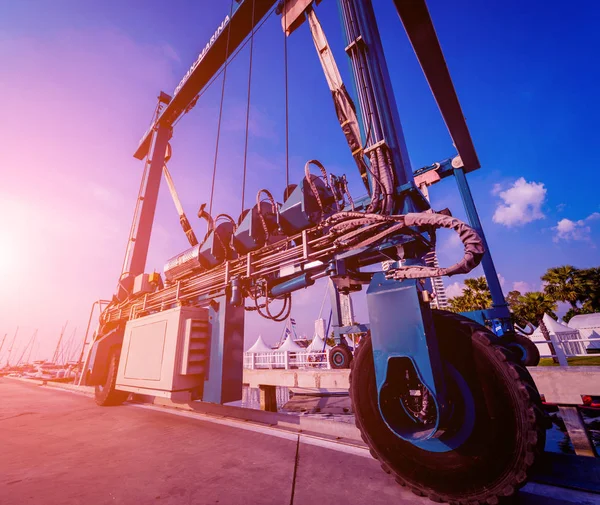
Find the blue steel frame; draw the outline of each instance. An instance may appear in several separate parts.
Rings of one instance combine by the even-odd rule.
[[[489,326],[499,338],[508,332],[515,332],[509,308],[503,293],[493,260],[468,182],[465,167],[454,167],[451,158],[438,163],[416,170],[413,174],[417,177],[429,171],[436,171],[441,180],[453,176],[455,177],[457,185],[470,226],[476,230],[482,239],[485,248],[485,252],[481,262],[492,299],[492,308],[484,310],[461,313],[464,315],[483,325]]]
[[[431,312],[423,294],[423,284],[419,281],[389,281],[381,273],[374,276],[367,292],[380,408],[385,422],[402,438],[417,443],[436,437],[438,428],[443,427],[447,411],[444,372],[438,350]],[[367,149],[384,145],[390,154],[396,180],[394,213],[407,213],[425,210],[424,198],[416,188],[371,0],[338,0],[348,43],[347,52],[354,65],[354,78],[358,81],[356,86],[363,120],[370,123],[371,137]],[[152,150],[151,180],[146,190],[157,193],[165,150],[163,145],[176,119],[186,112],[199,92],[273,6],[277,0],[238,0],[173,94],[173,98],[143,137],[134,156],[141,159]],[[209,377],[203,396],[206,401],[222,402],[237,397],[242,378],[228,372],[232,369],[241,369],[241,337],[243,329],[243,307],[234,307],[225,296],[211,302],[213,325]],[[406,359],[410,360],[421,381],[430,391],[437,407],[437,421],[434,428],[425,433],[416,426],[412,429],[402,422],[398,423],[380,400],[395,385],[388,379]],[[471,224],[482,234],[481,226],[463,171],[455,171]],[[147,249],[147,241],[138,234],[131,254],[136,257],[134,271],[143,271]],[[144,234],[149,236],[156,202],[153,196],[144,203]],[[417,250],[398,241],[406,262],[423,263],[423,259]],[[501,317],[506,306],[500,291],[499,297],[492,279],[495,308]],[[484,268],[495,271],[489,253]],[[476,155],[468,170],[476,168]],[[157,136],[151,149],[155,131]]]

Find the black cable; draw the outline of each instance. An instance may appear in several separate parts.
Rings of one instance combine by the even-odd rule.
[[[259,305],[258,301],[259,296],[253,297],[255,305],[254,311],[255,310],[264,318],[277,322],[281,322],[287,319],[291,313],[292,303],[291,294],[284,295],[282,307],[277,314],[273,315],[270,310],[269,306],[272,301],[269,300],[269,289],[267,280],[263,278],[264,286],[265,304]],[[264,313],[262,309],[266,310]]]
[[[249,119],[250,115],[251,93],[252,70],[253,62],[254,31],[255,15],[255,0],[252,0],[252,24],[253,28],[250,35],[249,62],[248,82],[247,103],[246,117],[245,140],[244,152],[243,173],[241,203],[241,213],[243,213],[245,204],[245,192],[246,186],[247,164],[248,143],[249,135]]]
[[[209,214],[213,214],[212,213],[216,175],[220,135],[222,118],[224,98],[227,70],[228,65],[226,63],[223,72],[223,76],[218,123],[215,153],[210,197],[209,204]],[[225,51],[226,59],[229,55],[229,47],[231,35],[231,26],[229,26],[226,47],[226,53]],[[232,17],[234,0],[231,0],[230,13]]]

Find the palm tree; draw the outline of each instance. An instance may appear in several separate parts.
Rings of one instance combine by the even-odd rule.
[[[581,297],[583,289],[583,280],[581,275],[581,271],[570,265],[561,266],[550,268],[541,278],[546,284],[543,291],[555,301],[561,301],[569,303],[574,311],[578,311],[577,302]]]
[[[555,319],[558,319],[554,311],[557,310],[557,303],[547,294],[543,292],[529,292],[518,297],[512,308],[515,316],[521,319],[532,322],[540,321],[546,313]]]
[[[583,312],[587,313],[600,312],[600,267],[599,267],[580,270],[581,288],[581,295],[579,299],[583,305]]]
[[[511,307],[517,320],[533,322],[537,322],[544,338],[548,343],[551,353],[556,356],[556,352],[552,343],[549,332],[542,318],[546,313],[556,321],[557,317],[554,311],[557,310],[557,304],[555,300],[545,292],[528,292],[523,295],[518,297],[516,301]],[[555,362],[558,360],[553,358]]]
[[[491,295],[485,277],[483,276],[476,278],[465,279],[465,289],[462,295],[453,298],[449,300],[450,304],[450,309],[455,312],[466,312],[491,308],[492,304]]]
[[[522,295],[520,291],[514,290],[509,292],[506,296],[506,301],[509,306],[511,309],[514,304],[518,303],[518,298]]]

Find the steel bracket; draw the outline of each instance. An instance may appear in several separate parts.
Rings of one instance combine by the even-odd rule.
[[[447,408],[443,368],[438,348],[432,316],[428,303],[424,302],[421,293],[423,288],[420,281],[411,279],[400,281],[388,280],[383,273],[376,273],[367,291],[367,301],[373,350],[379,408],[384,420],[391,430],[402,439],[412,442],[424,441],[435,437],[445,420]],[[393,400],[395,391],[404,385],[404,377],[402,368],[407,366],[407,358],[417,374],[419,380],[427,389],[434,401],[436,410],[436,421],[425,429],[403,413],[400,402]]]

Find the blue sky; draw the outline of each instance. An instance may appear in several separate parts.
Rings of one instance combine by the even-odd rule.
[[[131,157],[141,135],[146,129],[160,89],[170,94],[229,9],[229,1],[114,1],[97,2],[26,0],[0,3],[0,88],[5,104],[0,136],[5,162],[0,169],[0,236],[4,253],[0,276],[0,335],[21,324],[23,335],[39,327],[44,349],[51,350],[65,319],[81,333],[92,300],[112,295],[120,269],[142,166]],[[581,268],[599,265],[600,224],[596,161],[600,135],[597,91],[599,81],[597,27],[600,9],[595,1],[580,2],[575,10],[553,1],[487,2],[430,0],[429,7],[483,168],[468,177],[504,288],[540,289],[540,277],[548,267],[569,263]],[[361,193],[355,168],[336,120],[330,96],[306,25],[289,37],[290,143],[290,180],[300,180],[305,160],[317,157],[335,174],[347,173],[355,196]],[[258,188],[266,187],[280,197],[285,181],[283,38],[278,20],[273,15],[255,37],[247,195],[251,202]],[[452,144],[390,0],[373,0],[413,169],[454,155]],[[221,85],[218,79],[176,127],[170,168],[188,214],[193,217],[200,203],[208,201]],[[240,199],[249,47],[228,68],[214,210],[237,215],[241,209]],[[147,270],[160,270],[167,259],[187,247],[172,204],[163,183]],[[326,0],[316,9],[346,82],[351,83],[336,1]],[[294,315],[301,333],[310,333],[321,303],[323,286],[295,294]],[[452,179],[431,188],[434,209],[449,207],[457,217],[465,216]],[[276,340],[282,328],[250,316],[247,325],[248,346],[261,331],[266,341]],[[443,265],[460,257],[460,246],[448,236],[441,236],[439,256]],[[459,292],[461,278],[448,280],[452,292]],[[366,317],[359,295],[356,302],[358,317]],[[190,219],[200,235],[204,230],[198,221]]]

